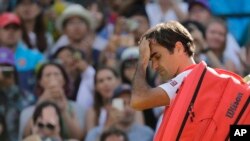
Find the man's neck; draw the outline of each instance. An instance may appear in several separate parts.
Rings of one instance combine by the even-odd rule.
[[[189,57],[189,59],[185,59],[187,60],[182,62],[182,66],[180,66],[177,72],[177,74],[178,74],[182,72],[187,68],[192,65],[196,64],[193,57]]]

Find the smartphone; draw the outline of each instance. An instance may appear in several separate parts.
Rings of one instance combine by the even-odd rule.
[[[121,98],[114,98],[112,101],[112,107],[113,107],[121,111],[125,110],[124,109],[124,100]]]

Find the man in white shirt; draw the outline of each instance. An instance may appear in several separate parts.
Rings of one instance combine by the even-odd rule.
[[[169,105],[174,96],[176,92],[180,86],[183,80],[190,72],[195,63],[193,57],[194,50],[194,46],[193,39],[188,31],[179,23],[175,21],[170,21],[170,22],[159,24],[147,31],[142,38],[139,46],[140,54],[138,65],[135,75],[133,83],[133,92],[131,102],[132,107],[142,110],[144,109],[156,107]],[[152,88],[146,83],[145,79],[146,73],[146,69],[148,66],[150,59],[152,62],[152,68],[159,73],[159,74],[167,83],[163,84],[158,87]]]

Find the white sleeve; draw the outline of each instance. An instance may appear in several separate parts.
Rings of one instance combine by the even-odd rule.
[[[94,79],[95,71],[93,67],[92,66],[88,66],[84,72],[83,72],[81,76],[82,78],[77,94],[76,103],[80,105],[82,108],[86,108],[87,109],[89,108],[93,105],[94,101]]]
[[[158,87],[162,88],[168,95],[170,99],[170,102],[174,97],[175,95],[177,90],[178,90],[184,79],[192,70],[189,70],[185,71],[181,73],[174,78],[163,84],[162,84],[159,86]]]

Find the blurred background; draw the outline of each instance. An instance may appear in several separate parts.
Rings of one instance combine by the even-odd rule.
[[[243,77],[250,73],[250,7],[249,0],[125,0],[5,0],[0,0],[0,141],[41,141],[45,140],[60,141],[65,140],[78,141],[108,141],[112,138],[120,137],[125,141],[152,141],[156,130],[158,121],[165,107],[159,107],[142,111],[136,111],[130,107],[129,102],[131,94],[131,85],[139,54],[138,43],[142,34],[157,24],[174,20],[178,21],[184,25],[192,35],[196,44],[195,59],[197,63],[203,60],[211,67],[225,69],[234,72]],[[157,86],[163,82],[156,72],[148,68],[146,78],[149,86]],[[213,52],[207,52],[204,48],[208,48]]]

